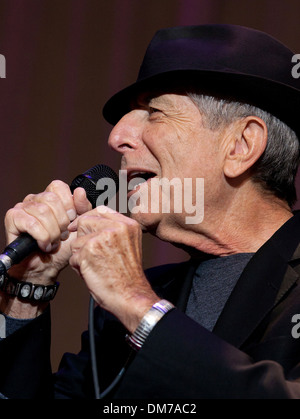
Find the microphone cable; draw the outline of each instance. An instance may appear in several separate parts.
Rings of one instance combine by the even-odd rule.
[[[90,350],[91,360],[92,372],[94,388],[95,395],[95,399],[102,399],[107,396],[108,393],[113,390],[113,389],[118,383],[122,377],[125,371],[125,366],[121,368],[121,369],[115,378],[109,386],[101,393],[100,388],[98,376],[98,370],[96,352],[95,335],[94,330],[95,332],[94,321],[94,301],[93,297],[90,297],[89,308],[89,336]]]

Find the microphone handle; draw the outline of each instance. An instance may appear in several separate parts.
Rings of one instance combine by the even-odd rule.
[[[36,240],[31,236],[27,233],[22,233],[13,241],[5,248],[4,253],[5,254],[11,258],[15,264],[19,263],[22,260],[32,252],[37,251],[39,248]]]
[[[39,249],[37,242],[34,238],[27,233],[22,233],[4,249],[4,252],[0,256],[0,275],[4,275],[7,271],[13,264],[17,264],[25,258],[31,253]]]

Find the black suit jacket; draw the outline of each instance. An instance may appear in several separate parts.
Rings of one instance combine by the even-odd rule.
[[[300,214],[296,213],[254,256],[246,267],[225,306],[212,333],[208,331],[184,314],[194,272],[198,262],[194,260],[180,264],[160,267],[147,271],[147,275],[157,293],[162,297],[174,302],[177,308],[166,315],[155,327],[138,353],[132,354],[125,340],[126,330],[112,315],[98,308],[95,312],[95,329],[97,358],[100,387],[103,391],[126,363],[126,373],[108,397],[113,398],[197,398],[300,398],[300,340],[292,336],[293,316],[300,313],[300,290],[299,285],[300,263]],[[0,391],[10,397],[52,397],[47,348],[48,348],[49,312],[44,314],[0,344],[0,355],[8,360],[5,373],[0,375]],[[55,398],[90,398],[94,397],[87,333],[82,336],[82,350],[78,355],[66,354],[63,358],[59,371],[54,377]],[[30,374],[35,376],[34,380],[26,380]],[[18,367],[12,369],[16,361]],[[29,356],[33,350],[34,356]]]

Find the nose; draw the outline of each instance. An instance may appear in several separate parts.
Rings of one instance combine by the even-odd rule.
[[[121,120],[115,125],[110,134],[108,141],[108,145],[113,149],[118,152],[123,154],[127,151],[134,150],[138,148],[142,142],[142,135],[144,115],[145,111],[138,109],[136,109],[123,116]]]

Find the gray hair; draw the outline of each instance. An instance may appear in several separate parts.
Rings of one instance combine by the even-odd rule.
[[[295,181],[299,160],[299,141],[294,131],[276,117],[261,109],[251,105],[199,94],[189,93],[189,96],[199,108],[200,112],[204,117],[204,122],[205,126],[212,130],[216,130],[226,126],[239,119],[252,115],[261,118],[266,124],[268,132],[268,141],[265,151],[256,163],[254,167],[253,181],[257,182],[266,190],[270,191],[278,197],[287,201],[290,207],[296,202],[297,198],[295,186]]]

